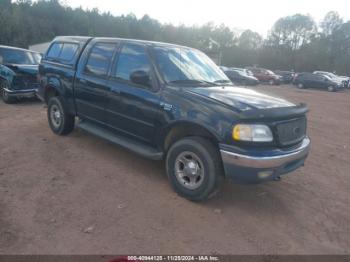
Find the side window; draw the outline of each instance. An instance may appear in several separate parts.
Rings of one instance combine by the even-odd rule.
[[[94,45],[94,46],[91,50],[85,68],[85,72],[99,76],[107,76],[111,61],[116,48],[116,44],[112,43],[98,43]]]
[[[136,83],[138,81],[133,81],[133,76],[145,74],[149,76],[151,65],[148,56],[144,47],[143,46],[128,44],[129,45],[124,45],[120,53],[118,60],[117,69],[115,74],[115,78]],[[136,84],[141,85],[148,87],[150,86],[150,81],[141,81]]]
[[[63,46],[61,53],[59,57],[60,59],[64,61],[68,61],[68,62],[72,60],[77,52],[78,46],[77,44],[69,43],[64,43]]]
[[[47,55],[48,58],[58,58],[60,54],[63,44],[61,43],[54,43],[51,47]]]

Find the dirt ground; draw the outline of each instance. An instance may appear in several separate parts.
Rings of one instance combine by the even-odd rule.
[[[312,140],[312,150],[305,167],[285,177],[282,181],[253,186],[240,186],[227,181],[222,192],[215,198],[205,203],[195,204],[179,197],[173,192],[168,184],[162,163],[151,161],[78,130],[66,137],[55,136],[50,130],[46,118],[46,109],[38,101],[27,101],[14,105],[6,105],[0,102],[0,254],[201,254],[348,254],[350,249],[350,91],[333,93],[317,90],[298,90],[290,86],[271,87],[261,86],[255,89],[298,102],[307,102],[311,110],[308,117],[308,132]]]

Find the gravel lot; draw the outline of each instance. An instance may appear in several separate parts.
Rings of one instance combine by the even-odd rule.
[[[333,93],[317,90],[298,90],[290,86],[270,87],[260,86],[255,89],[297,102],[307,102],[311,110],[308,119],[308,132],[312,140],[312,150],[305,167],[285,177],[282,181],[253,186],[242,186],[227,182],[221,194],[206,203],[195,204],[178,197],[167,183],[163,163],[150,161],[81,131],[77,130],[67,137],[60,137],[53,134],[48,127],[45,108],[38,101],[24,101],[15,105],[6,105],[0,102],[0,254],[197,254],[201,253],[212,254],[347,254],[350,249],[350,91]]]

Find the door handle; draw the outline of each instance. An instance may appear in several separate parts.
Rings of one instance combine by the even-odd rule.
[[[88,82],[84,79],[80,79],[80,81],[82,84],[86,84]]]

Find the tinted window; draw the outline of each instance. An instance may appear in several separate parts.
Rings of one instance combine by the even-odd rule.
[[[1,48],[0,51],[0,59],[1,63],[6,64],[20,64],[33,65],[38,64],[38,63],[35,59],[32,53],[27,51],[14,49]]]
[[[97,43],[92,49],[89,56],[85,69],[86,72],[94,74],[100,76],[105,76],[108,74],[108,70],[113,56],[113,54],[116,48],[116,45],[111,43]]]
[[[51,47],[47,55],[47,57],[52,58],[58,58],[59,56],[63,45],[60,43],[54,43]]]
[[[144,47],[136,45],[125,45],[122,49],[118,59],[117,70],[115,77],[123,80],[130,81],[130,77],[133,72],[138,71],[145,71],[149,73],[150,69],[150,62]]]
[[[71,61],[73,59],[78,48],[78,45],[76,44],[68,43],[64,43],[63,46],[61,53],[59,57],[62,60],[67,61]]]

